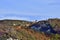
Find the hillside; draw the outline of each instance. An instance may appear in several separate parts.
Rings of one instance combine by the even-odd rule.
[[[47,19],[49,20],[44,20],[36,22],[33,22],[21,20],[0,20],[0,40],[5,40],[9,38],[9,37],[16,38],[19,40],[60,40],[60,36],[58,28],[60,28],[59,22],[60,24],[60,19]],[[48,29],[49,28],[50,30],[50,27],[52,27],[52,29],[58,33],[54,34],[53,32],[50,32],[52,31],[46,32],[47,30],[45,32],[46,27]],[[42,29],[39,29],[39,32],[38,30],[37,26],[38,28],[40,26]],[[49,24],[52,25],[49,27],[49,25],[47,27],[47,24]],[[35,26],[33,30],[31,27]],[[50,35],[46,34],[44,33],[50,33],[48,34]],[[45,24],[42,24],[43,23]],[[35,25],[34,26],[34,24],[35,24]],[[43,26],[43,27],[42,28],[42,26]],[[44,28],[45,29],[43,29],[43,28]],[[51,33],[52,33],[52,34],[51,35]]]

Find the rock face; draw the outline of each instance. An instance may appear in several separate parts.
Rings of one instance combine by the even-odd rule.
[[[47,22],[45,21],[41,22],[38,22],[30,26],[31,28],[32,29],[37,31],[42,32],[49,34],[53,33],[54,34],[58,33],[57,32],[53,30],[52,26]]]

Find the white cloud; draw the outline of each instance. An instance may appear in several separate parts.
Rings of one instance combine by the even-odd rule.
[[[15,20],[25,20],[30,21],[30,19],[29,18],[21,17],[17,17],[13,16],[15,17],[4,17],[0,18],[0,20],[8,19]]]

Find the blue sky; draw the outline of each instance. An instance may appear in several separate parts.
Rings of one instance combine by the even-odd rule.
[[[60,18],[60,0],[0,0],[0,19],[16,19],[29,20],[41,20],[51,18]]]

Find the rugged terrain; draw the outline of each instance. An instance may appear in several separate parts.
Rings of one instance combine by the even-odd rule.
[[[25,20],[0,20],[0,40],[2,39],[2,40],[6,40],[7,38],[12,37],[12,38],[17,38],[18,40],[60,40],[60,33],[59,32],[60,32],[60,19],[57,19],[57,18],[55,19],[42,20],[37,22],[25,21]],[[42,27],[43,25],[45,25],[49,23],[54,31],[55,30],[56,31],[56,34],[50,32],[47,32],[51,34],[45,34],[45,32],[48,30],[44,31],[45,28],[48,28],[49,26],[46,26],[46,27],[45,26],[43,27],[44,29],[42,29],[42,31],[40,31],[41,29],[40,29],[37,31],[37,27],[39,27],[39,25]],[[35,26],[33,30],[31,27],[33,27],[33,25]],[[40,24],[36,27],[37,24]],[[44,23],[43,25],[41,24]],[[35,24],[35,25],[34,24]],[[45,28],[44,28],[45,27]]]

